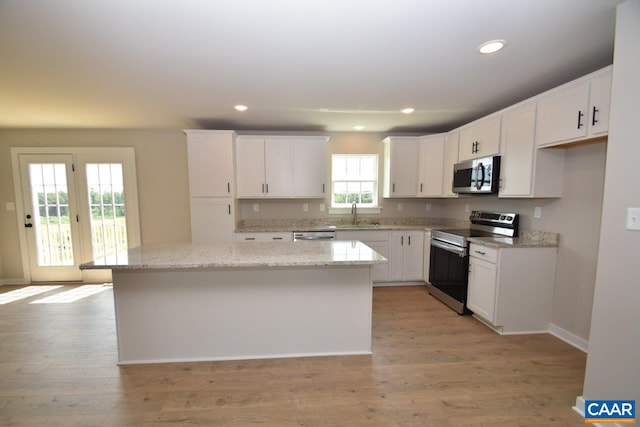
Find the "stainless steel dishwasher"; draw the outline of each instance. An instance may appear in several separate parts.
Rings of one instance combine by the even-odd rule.
[[[335,240],[335,231],[293,231],[293,241],[320,241]]]

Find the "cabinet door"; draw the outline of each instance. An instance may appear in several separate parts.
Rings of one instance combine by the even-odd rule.
[[[404,249],[405,239],[404,232],[396,231],[392,231],[390,235],[389,251],[390,255],[389,262],[389,277],[391,281],[400,281],[404,280]]]
[[[264,139],[256,137],[241,137],[237,137],[236,146],[236,161],[237,193],[237,198],[250,198],[263,197],[265,193],[265,167],[264,144]]]
[[[453,185],[453,172],[454,164],[458,162],[459,140],[459,131],[448,133],[445,141],[444,160],[443,182],[442,195],[445,197],[457,197],[458,195],[452,191]]]
[[[233,203],[233,199],[227,198],[191,198],[191,231],[193,243],[212,243],[233,241],[234,217],[232,207]]]
[[[424,197],[437,197],[442,196],[444,164],[445,135],[434,135],[420,138],[419,147],[419,182],[418,195]]]
[[[284,139],[270,138],[265,140],[265,153],[264,157],[265,161],[265,193],[266,197],[279,198],[287,198],[293,196],[293,190],[294,150],[294,141],[290,139]]]
[[[325,197],[326,191],[326,169],[327,143],[325,138],[305,138],[307,139],[296,140],[294,144],[294,197],[305,198],[321,198]]]
[[[411,281],[422,280],[423,275],[424,231],[410,231],[405,233],[404,244],[404,280]]]
[[[494,116],[489,118],[480,120],[474,124],[460,131],[460,146],[459,157],[460,161],[494,155],[498,154],[500,149],[500,136],[501,116]]]
[[[205,131],[186,131],[187,135],[189,183],[191,197],[230,197],[232,193],[232,185],[234,173],[233,156],[233,145],[235,137],[235,132]]]
[[[611,83],[612,85],[611,72],[596,78],[591,82],[590,93],[589,128],[589,136],[596,136],[608,133],[609,115],[609,110],[611,94]]]
[[[531,194],[533,173],[535,145],[534,141],[535,123],[535,104],[528,104],[517,108],[505,114],[502,119],[502,153],[500,177],[500,196],[526,196]]]
[[[384,264],[373,264],[371,271],[371,275],[372,281],[380,282],[384,282],[389,281],[389,262]],[[364,245],[365,244],[389,260],[389,242],[375,242],[363,241]]]
[[[431,233],[432,232],[428,231],[424,233],[423,252],[423,275],[422,280],[429,283],[430,256],[431,246],[430,241],[431,237]]]
[[[497,265],[474,257],[470,257],[467,302],[467,306],[475,314],[483,318],[493,324],[495,320],[496,292],[497,288]]]
[[[536,145],[541,146],[567,140],[583,138],[587,136],[588,107],[590,86],[589,82],[582,82],[565,88],[542,97],[538,102],[538,107],[536,127]]]
[[[389,167],[390,177],[388,197],[416,197],[417,193],[418,173],[418,163],[419,143],[417,138],[409,140],[392,140],[390,144],[390,150]]]

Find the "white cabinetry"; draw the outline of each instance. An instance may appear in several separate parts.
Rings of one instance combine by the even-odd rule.
[[[423,273],[424,230],[413,230],[411,231],[391,231],[390,251],[391,255],[390,264],[390,281],[422,281]]]
[[[454,164],[458,162],[459,142],[459,138],[460,134],[458,130],[447,134],[444,149],[444,161],[443,182],[442,195],[445,197],[457,197],[459,194],[452,192],[453,184],[453,170]]]
[[[291,198],[295,197],[304,198],[324,197],[326,176],[326,137],[254,136],[238,136],[236,143],[236,159],[238,198]]]
[[[500,147],[500,137],[501,115],[494,115],[476,121],[460,129],[459,160],[461,161],[494,155],[498,154]]]
[[[418,190],[418,173],[419,137],[388,137],[383,140],[384,152],[384,174],[383,197],[387,198],[398,197],[416,197]]]
[[[469,280],[468,284],[467,305],[477,318],[500,333],[532,333],[548,331],[552,310],[557,248],[505,248],[497,249],[473,243],[470,246]]]
[[[436,135],[429,135],[420,137],[419,141],[418,196],[423,197],[441,197],[443,188],[444,157],[446,134],[438,134]]]
[[[552,146],[606,135],[608,131],[608,124],[611,84],[611,66],[596,72],[543,94],[538,100],[538,114],[536,128],[536,146]]]
[[[505,111],[502,117],[501,146],[501,165],[499,197],[558,197],[562,196],[565,150],[537,150],[534,139],[536,115],[536,105],[533,101]]]
[[[424,235],[423,254],[423,276],[422,280],[425,282],[430,283],[429,280],[430,258],[431,246],[430,242],[431,238],[431,231],[425,231]]]
[[[235,234],[235,240],[238,242],[273,242],[288,241],[292,241],[293,237],[292,238],[293,233],[289,232],[239,232]]]
[[[379,230],[373,231],[363,230],[365,231],[337,231],[337,240],[356,240],[360,241],[386,258],[391,262],[389,248],[390,231]],[[389,263],[382,264],[373,264],[371,276],[373,282],[387,282],[390,280],[389,271]]]
[[[188,169],[190,194],[191,229],[193,243],[206,243],[228,241],[233,240],[233,231],[235,224],[233,194],[234,159],[233,150],[236,134],[231,131],[185,130],[187,137]]]

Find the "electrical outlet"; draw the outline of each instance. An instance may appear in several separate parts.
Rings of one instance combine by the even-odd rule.
[[[7,211],[15,211],[15,203],[13,202],[6,202],[5,207]]]
[[[253,206],[253,212],[259,212],[259,205],[258,203],[254,203]]]
[[[426,211],[431,211],[432,207],[433,206],[429,203],[426,203],[425,208]]]
[[[634,231],[640,231],[640,208],[627,208],[627,214],[626,229]]]
[[[470,206],[469,204],[465,204],[464,207],[465,212],[468,213],[470,212]]]
[[[538,218],[537,219],[541,218],[542,214],[542,208],[540,207],[534,207],[534,218]]]
[[[309,207],[308,203],[304,203],[303,206],[303,210],[304,212],[308,212],[309,208]]]
[[[319,207],[320,212],[321,211],[325,211],[325,204],[323,203],[321,203]]]
[[[403,211],[403,203],[398,203],[397,206],[397,211],[399,212]]]

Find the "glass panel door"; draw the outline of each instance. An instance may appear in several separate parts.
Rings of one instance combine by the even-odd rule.
[[[104,259],[109,263],[114,263],[126,256],[128,246],[123,171],[123,165],[119,163],[87,163],[85,166],[86,172],[90,217],[92,259]]]
[[[72,159],[71,155],[20,155],[20,163],[25,201],[24,200],[25,212],[24,224],[27,230],[31,272],[33,281],[73,281],[82,279],[82,274],[78,267],[80,263],[80,252],[76,214]]]

